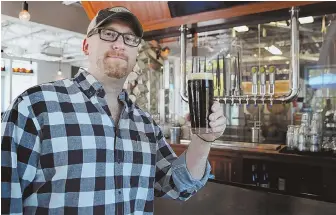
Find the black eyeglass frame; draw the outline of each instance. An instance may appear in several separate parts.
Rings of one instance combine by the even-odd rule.
[[[136,34],[128,33],[121,33],[112,29],[106,28],[95,28],[91,30],[87,35],[88,38],[95,34],[99,34],[99,36],[101,40],[111,42],[115,42],[119,37],[121,35],[123,39],[124,44],[132,47],[138,47],[141,42],[141,40],[142,38],[135,35]],[[107,40],[102,38],[101,34],[102,30],[109,30],[114,32],[118,34],[115,40]],[[131,45],[126,43],[125,40],[124,35],[131,35],[136,37],[139,38],[139,43],[136,45]]]

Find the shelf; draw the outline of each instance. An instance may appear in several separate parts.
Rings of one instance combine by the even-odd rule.
[[[20,73],[12,72],[12,75],[16,75],[29,76],[34,76],[35,73]]]

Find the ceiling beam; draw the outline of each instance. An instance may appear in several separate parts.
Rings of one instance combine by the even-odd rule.
[[[254,14],[270,11],[272,11],[289,8],[293,6],[300,6],[319,3],[321,2],[316,1],[278,1],[274,2],[270,1],[264,2],[251,3],[246,5],[237,6],[229,8],[195,14],[168,19],[160,20],[154,20],[143,23],[143,27],[145,31],[151,31],[163,29],[171,27],[178,27],[184,24],[190,24],[202,22],[219,19],[225,19],[237,17]]]

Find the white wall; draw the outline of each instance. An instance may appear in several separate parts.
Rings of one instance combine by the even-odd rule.
[[[61,76],[57,74],[59,67],[59,62],[50,62],[32,59],[32,61],[37,63],[37,71],[33,72],[38,76],[33,79],[31,84],[26,82],[24,86],[33,86],[37,84],[41,84],[61,79],[70,78],[71,76],[71,64],[62,64],[61,68],[62,70],[62,74]],[[1,112],[7,109],[7,108],[14,98],[15,96],[15,92],[10,92],[9,84],[10,80],[7,75],[6,78],[2,77],[1,86],[1,106],[0,108]],[[30,61],[30,59],[15,57],[11,57],[1,52],[1,58],[4,58],[13,60],[17,60]],[[14,83],[14,80],[12,80],[12,89],[21,83]],[[21,87],[18,91],[26,90]],[[12,98],[10,98],[10,94],[12,94]]]
[[[44,83],[52,81],[71,77],[71,65],[69,64],[62,64],[61,68],[62,72],[62,74],[60,77],[57,73],[59,69],[59,64],[57,63],[51,62],[41,61],[36,63],[38,63],[38,73],[37,80],[38,84]]]
[[[38,66],[37,73],[37,83],[39,84],[57,80],[71,77],[71,66],[70,64],[62,63],[61,70],[62,68],[62,74],[60,77],[57,73],[59,69],[59,63],[57,62],[51,62],[36,60],[32,59],[32,61],[37,63],[37,68]],[[30,59],[14,57],[7,56],[6,54],[2,53],[1,52],[1,57],[4,58],[15,60],[24,60],[29,61]]]

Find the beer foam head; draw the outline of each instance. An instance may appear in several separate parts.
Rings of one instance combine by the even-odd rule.
[[[188,74],[188,80],[213,80],[213,74],[211,73],[192,73]]]

